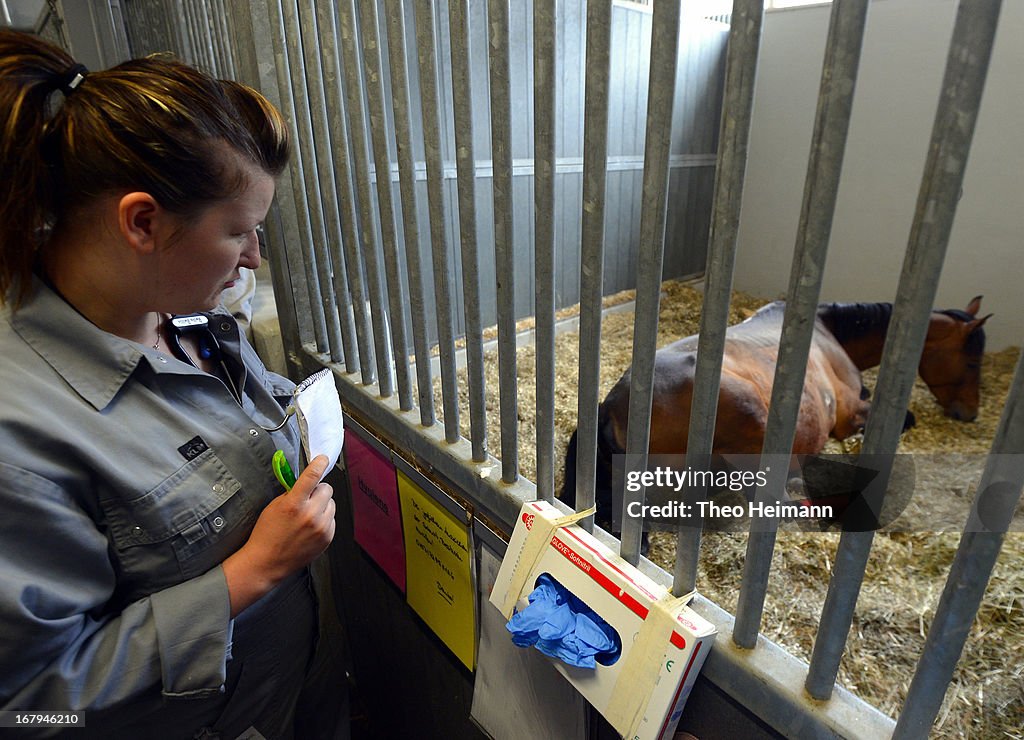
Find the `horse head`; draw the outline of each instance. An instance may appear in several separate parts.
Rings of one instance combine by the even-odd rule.
[[[977,319],[977,314],[980,309],[982,296],[976,296],[963,311],[954,309],[933,312],[919,366],[919,374],[943,409],[946,415],[961,421],[973,421],[978,414],[979,400],[980,372],[985,343],[985,335],[982,326],[992,314]]]

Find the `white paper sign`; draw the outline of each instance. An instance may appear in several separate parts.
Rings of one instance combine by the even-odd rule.
[[[330,460],[324,474],[333,469],[338,460],[343,446],[344,431],[341,405],[331,370],[325,369],[314,374],[298,385],[294,393],[294,401],[303,448],[308,462],[320,455],[324,455]]]

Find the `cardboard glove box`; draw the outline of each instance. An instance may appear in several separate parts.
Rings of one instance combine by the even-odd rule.
[[[622,654],[613,664],[592,669],[578,668],[553,659],[553,664],[610,723],[625,739],[638,740],[672,738],[687,698],[716,635],[714,626],[686,606],[692,594],[678,599],[575,524],[558,509],[545,501],[526,502],[521,510],[489,600],[508,620],[516,610],[524,608],[540,574],[547,573],[579,598],[617,631],[622,643]]]

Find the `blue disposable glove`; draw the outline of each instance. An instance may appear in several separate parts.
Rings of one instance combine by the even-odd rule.
[[[609,665],[616,660],[621,651],[621,644],[615,630],[584,603],[547,574],[542,574],[538,579],[536,588],[528,597],[529,605],[510,619],[507,625],[514,644],[521,647],[534,646],[543,653],[571,665],[586,668],[596,668],[596,658],[600,657],[603,664]]]

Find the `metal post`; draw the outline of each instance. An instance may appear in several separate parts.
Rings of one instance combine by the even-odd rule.
[[[941,597],[893,736],[898,739],[923,737],[927,735],[937,715],[982,599],[1024,487],[1024,354],[1019,359],[1014,379],[978,489],[974,503]]]
[[[536,379],[536,482],[539,498],[553,502],[554,493],[555,331],[554,327],[555,301],[554,263],[555,247],[554,223],[556,135],[555,130],[555,114],[556,64],[555,45],[557,12],[556,2],[534,2],[534,96],[535,284]]]
[[[420,253],[420,239],[418,226],[412,141],[409,110],[409,92],[406,64],[406,37],[404,9],[400,0],[386,0],[385,5],[388,38],[387,43],[391,83],[391,97],[394,116],[403,223],[403,232],[409,288],[412,328],[421,422],[425,427],[435,424],[432,376],[427,332],[423,274]]]
[[[358,0],[361,14],[360,35],[362,44],[371,137],[375,168],[378,211],[386,277],[393,358],[396,372],[400,409],[409,410],[414,406],[408,358],[409,354],[405,315],[405,298],[400,272],[392,195],[390,157],[388,146],[383,84],[382,61],[377,24],[376,0]],[[418,244],[407,245],[405,249],[418,249]]]
[[[363,270],[362,250],[358,238],[357,219],[350,161],[350,140],[346,118],[338,44],[339,35],[332,5],[328,3],[314,3],[320,34],[319,42],[322,65],[333,162],[335,189],[334,197],[340,209],[339,217],[349,293],[351,297],[351,313],[356,339],[359,370],[364,386],[376,381],[371,331],[367,309],[366,288]],[[346,354],[346,371],[353,374],[356,370]]]
[[[432,253],[435,302],[445,434],[445,440],[452,444],[460,439],[458,395],[451,280],[452,260],[446,243],[443,186],[443,169],[441,152],[437,70],[436,66],[437,56],[434,39],[435,28],[433,3],[417,2],[415,6],[420,90]]]
[[[795,249],[762,453],[762,462],[768,481],[758,495],[760,499],[781,496],[785,486],[812,339],[847,138],[869,0],[850,0],[833,5],[823,66],[817,111]],[[761,619],[777,529],[776,520],[764,519],[751,523],[733,638],[736,644],[749,649],[755,646]]]
[[[763,0],[734,0],[725,71],[725,94],[720,129],[720,139],[700,329],[700,351],[697,357],[687,442],[687,469],[706,470],[712,451],[725,343],[733,281],[733,274],[754,96],[754,88],[763,17]],[[678,528],[673,591],[679,596],[695,588],[701,534],[699,517],[693,516],[687,526]]]
[[[584,129],[583,196],[581,220],[580,276],[579,378],[577,421],[576,502],[577,510],[589,509],[595,502],[600,366],[598,360],[600,352],[603,282],[605,207],[606,196],[608,107],[612,10],[612,0],[596,0],[587,3],[586,68],[584,111]],[[589,517],[581,524],[589,531],[593,530],[594,519]]]
[[[369,157],[365,133],[366,128],[363,107],[363,86],[359,53],[356,41],[356,26],[357,10],[353,0],[347,0],[335,9],[335,21],[341,41],[346,105],[352,147],[350,151],[354,169],[353,177],[359,208],[360,242],[365,263],[374,341],[378,388],[381,396],[387,398],[394,394],[394,378],[389,358],[388,342],[389,338],[385,313],[385,302],[380,264],[374,229],[374,215],[369,186]]]
[[[326,352],[328,348],[327,329],[324,301],[316,275],[317,268],[312,248],[312,230],[308,200],[306,196],[304,168],[301,157],[296,154],[290,161],[293,194],[298,228],[297,234],[288,235],[297,238],[291,244],[298,244],[303,253],[306,278],[305,285],[308,295],[317,352]],[[285,28],[281,0],[268,0],[271,29],[270,33],[273,42],[281,110],[289,126],[290,134],[297,150],[301,146],[301,142],[292,86],[292,73],[290,67],[290,56],[285,44]]]
[[[643,194],[637,274],[635,321],[627,437],[628,471],[645,467],[648,454],[655,354],[665,238],[665,215],[667,198],[673,103],[677,70],[680,4],[675,2],[660,2],[655,4],[652,21],[652,35],[643,181]],[[621,554],[629,563],[639,563],[642,523],[624,516],[630,502],[643,503],[645,493],[624,491]]]
[[[493,197],[498,344],[502,479],[507,483],[513,483],[518,477],[518,429],[516,340],[514,298],[514,240],[512,220],[512,196],[511,107],[509,65],[509,0],[488,0],[491,141],[493,169]]]
[[[892,455],[897,445],[923,346],[970,149],[1002,0],[978,0],[959,5],[926,165],[875,390],[875,400],[865,434],[862,455]],[[872,541],[873,532],[845,532],[841,538],[812,655],[805,688],[816,699],[827,699],[831,694],[854,611]],[[873,481],[883,490],[888,478],[885,473]]]
[[[476,229],[475,182],[475,160],[473,152],[473,128],[471,108],[471,90],[469,65],[468,0],[448,0],[456,154],[458,185],[458,198],[466,337],[472,455],[473,461],[482,462],[487,459],[487,443],[482,330],[481,326],[478,247]]]
[[[331,326],[331,362],[339,362],[344,358],[347,368],[353,369],[356,362],[356,350],[354,342],[354,325],[347,308],[351,300],[348,288],[348,277],[341,246],[340,220],[336,195],[335,175],[330,156],[333,147],[327,119],[324,83],[319,46],[321,35],[312,1],[302,0],[300,15],[302,48],[305,59],[307,101],[306,105],[311,121],[312,144],[309,158],[316,170],[319,199],[310,216],[320,213],[320,221],[314,221],[318,252],[318,264],[331,266],[329,273],[321,268],[320,280],[322,292],[334,291],[337,307],[329,317],[329,321],[337,322],[341,340],[340,344]]]
[[[330,288],[331,262],[327,249],[322,198],[319,186],[314,134],[310,111],[309,86],[306,79],[308,69],[303,60],[303,45],[299,26],[298,11],[294,0],[287,0],[282,5],[285,40],[288,50],[292,91],[307,91],[292,96],[295,113],[296,153],[302,167],[304,191],[301,196],[305,201],[310,229],[310,241],[305,247],[312,250],[313,258],[307,263],[316,267],[310,278],[319,284],[317,290],[320,295],[327,328],[327,346],[318,351],[328,351],[332,362],[340,361],[343,356],[340,325],[335,296]],[[327,290],[324,289],[323,278],[327,278]]]

